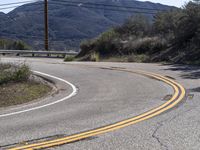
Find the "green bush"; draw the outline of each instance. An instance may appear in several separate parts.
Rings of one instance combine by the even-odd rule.
[[[125,45],[124,43],[124,50],[128,51],[127,52],[127,53],[132,54],[154,54],[167,48],[167,42],[165,40],[158,37],[144,37],[146,38],[142,38],[132,41],[133,40],[128,41]]]
[[[98,37],[94,39],[90,40],[86,40],[82,42],[80,46],[81,50],[81,51],[77,57],[80,57],[84,56],[88,54],[92,55],[92,53],[96,52],[100,55],[107,55],[111,53],[113,53],[114,45],[115,47],[114,41],[118,39],[119,35],[119,34],[114,31],[114,29],[110,29],[112,30],[109,30],[103,33]]]
[[[150,59],[148,55],[142,54],[140,55],[129,55],[127,61],[130,62],[134,62],[145,63],[150,61]]]
[[[112,51],[115,47],[114,41],[119,37],[118,33],[117,33],[112,29],[110,30],[109,30],[101,34],[95,41],[95,46],[93,46],[93,50],[98,53],[98,54],[102,56],[107,55],[111,54],[109,53],[114,53],[114,51]]]
[[[81,50],[80,53],[75,57],[82,57],[88,54],[92,51],[94,50],[95,44],[95,39],[91,40],[86,40],[82,41],[80,45]]]
[[[0,49],[5,49],[10,50],[14,49],[15,50],[28,50],[32,48],[25,43],[21,41],[17,40],[17,41],[5,39],[0,39]]]
[[[15,41],[13,44],[14,49],[19,50],[29,50],[30,48],[30,46],[29,46],[25,43],[21,41]]]
[[[151,32],[152,26],[148,18],[142,15],[133,15],[135,16],[131,16],[129,19],[128,18],[122,26],[115,27],[114,30],[117,33],[121,35],[126,37],[129,36],[141,37],[148,36]]]
[[[183,11],[183,17],[178,21],[177,30],[175,33],[175,41],[178,46],[182,46],[186,47],[191,45],[198,46],[199,49],[200,47],[199,41],[200,39],[200,4],[195,3],[191,2],[189,2],[185,7]]]
[[[27,81],[29,78],[31,74],[31,72],[28,66],[24,64],[23,65],[19,65],[5,64],[1,64],[0,67],[0,84],[4,84],[10,82],[16,82]]]
[[[163,37],[167,37],[167,39],[174,39],[176,30],[177,30],[178,23],[178,19],[179,21],[183,16],[182,10],[178,9],[174,10],[173,10],[165,12],[160,12],[154,16],[153,31],[154,34],[158,35],[158,34],[162,36]]]
[[[11,64],[7,63],[2,64],[4,63],[0,63],[0,73],[5,70],[10,68],[11,66]]]
[[[90,61],[99,62],[100,58],[99,53],[95,52],[91,54],[90,57]]]
[[[75,57],[73,56],[65,56],[64,61],[67,62],[74,61]]]

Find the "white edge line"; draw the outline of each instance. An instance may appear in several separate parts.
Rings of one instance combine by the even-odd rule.
[[[71,86],[71,87],[73,91],[71,94],[59,100],[55,101],[51,103],[36,107],[35,107],[28,109],[20,111],[12,112],[13,113],[4,114],[0,115],[0,118],[14,115],[21,114],[26,112],[30,112],[31,111],[36,110],[50,106],[64,101],[71,98],[76,95],[78,90],[77,89],[73,84],[65,80],[58,77],[55,77],[55,76],[44,73],[37,71],[31,71],[33,72],[37,74],[38,74],[52,78],[56,79],[57,80],[61,81]]]

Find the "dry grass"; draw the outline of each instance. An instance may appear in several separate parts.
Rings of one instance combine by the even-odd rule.
[[[0,88],[0,107],[4,107],[21,104],[26,103],[33,100],[40,98],[46,95],[53,89],[50,86],[40,83],[32,81],[29,81],[27,82],[9,83],[1,85]]]
[[[37,81],[37,83],[35,80],[31,79],[31,72],[29,66],[22,64],[1,63],[0,63],[0,107],[4,107],[26,103],[33,100],[40,98],[48,94],[52,89],[51,87],[44,82]]]

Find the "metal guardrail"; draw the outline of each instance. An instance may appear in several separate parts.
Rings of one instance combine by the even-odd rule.
[[[35,56],[36,54],[39,55],[49,55],[47,56],[54,55],[64,55],[62,56],[69,55],[76,55],[79,53],[72,51],[39,51],[23,50],[0,50],[0,54],[6,55],[7,54],[13,54],[17,55],[28,54],[32,54],[32,56]]]

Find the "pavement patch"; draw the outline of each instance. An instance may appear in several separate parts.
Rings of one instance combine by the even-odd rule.
[[[163,99],[163,101],[167,101],[173,97],[173,95],[169,94],[170,95],[166,95]]]
[[[188,94],[187,97],[187,99],[192,100],[194,98],[194,94]]]
[[[32,144],[38,142],[43,142],[49,140],[54,140],[58,138],[62,138],[66,136],[67,135],[61,134],[58,135],[50,136],[37,139],[27,140],[29,141],[24,141],[19,143],[15,143],[7,145],[0,146],[0,149],[7,150],[5,149],[9,149],[13,147],[26,146],[24,145]]]
[[[173,80],[177,80],[175,78],[167,75],[168,76],[164,76],[166,77]]]
[[[200,87],[196,87],[198,88],[194,88],[189,91],[193,92],[200,92]]]

